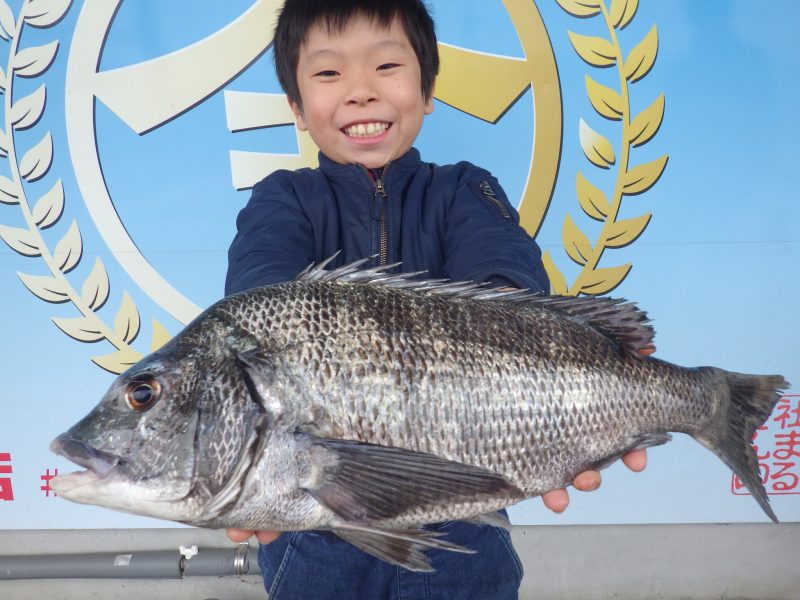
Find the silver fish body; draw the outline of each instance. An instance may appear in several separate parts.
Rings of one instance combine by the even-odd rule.
[[[631,304],[606,298],[547,297],[487,290],[473,284],[426,282],[351,265],[329,273],[316,266],[294,281],[233,295],[212,306],[165,346],[118,378],[96,409],[53,443],[54,450],[89,468],[87,472],[59,477],[53,485],[64,498],[205,526],[287,530],[330,529],[370,553],[413,569],[429,569],[422,547],[459,549],[418,526],[443,520],[468,519],[497,522],[491,511],[569,484],[578,472],[608,464],[627,450],[665,443],[671,431],[686,432],[720,456],[742,479],[773,520],[750,441],[788,384],[782,377],[741,375],[710,367],[690,369],[639,355],[654,335],[643,313]]]

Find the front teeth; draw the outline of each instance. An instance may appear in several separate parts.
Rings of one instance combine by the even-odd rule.
[[[389,123],[377,122],[371,122],[369,123],[362,123],[345,128],[345,132],[348,136],[359,137],[363,137],[379,135],[389,128]]]

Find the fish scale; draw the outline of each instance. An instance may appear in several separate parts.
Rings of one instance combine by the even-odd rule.
[[[643,312],[619,299],[550,297],[489,290],[477,284],[414,280],[415,274],[388,274],[395,265],[361,270],[361,261],[330,272],[319,264],[292,281],[231,296],[209,308],[166,345],[119,377],[93,412],[53,443],[53,448],[89,470],[56,478],[51,484],[64,498],[203,526],[285,530],[329,529],[366,551],[412,570],[429,570],[425,547],[467,552],[419,526],[445,520],[464,519],[500,524],[491,511],[569,484],[579,472],[606,465],[630,449],[665,443],[671,430],[688,433],[719,456],[739,476],[768,515],[775,519],[759,476],[750,438],[767,417],[788,383],[780,376],[741,375],[710,367],[687,369],[639,353],[652,344],[653,332]],[[138,430],[159,433],[153,440],[137,439]]]

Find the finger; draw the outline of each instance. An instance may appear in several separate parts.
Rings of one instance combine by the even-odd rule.
[[[256,539],[262,544],[268,544],[274,541],[280,536],[282,532],[278,531],[256,531]]]
[[[638,472],[644,470],[647,464],[647,453],[646,449],[635,449],[623,455],[622,460],[625,465],[634,472]]]
[[[656,348],[655,346],[651,344],[638,350],[639,354],[643,356],[649,356],[656,352]]]
[[[236,543],[246,542],[250,537],[256,533],[255,531],[235,528],[230,528],[225,531],[230,540]]]
[[[573,483],[575,488],[581,491],[594,491],[601,485],[601,476],[599,472],[595,471],[584,471],[574,478]]]
[[[542,497],[545,506],[555,513],[561,513],[566,509],[569,503],[569,499],[568,492],[564,489],[560,489],[547,492]]]

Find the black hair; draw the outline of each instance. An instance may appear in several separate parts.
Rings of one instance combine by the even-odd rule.
[[[279,15],[274,36],[274,60],[279,82],[290,100],[302,106],[297,79],[297,70],[300,48],[306,39],[309,29],[318,24],[323,24],[333,31],[342,31],[354,17],[363,16],[384,27],[389,27],[394,19],[398,18],[415,52],[420,65],[423,98],[428,101],[432,96],[435,79],[439,69],[439,56],[433,21],[422,0],[286,0]]]

